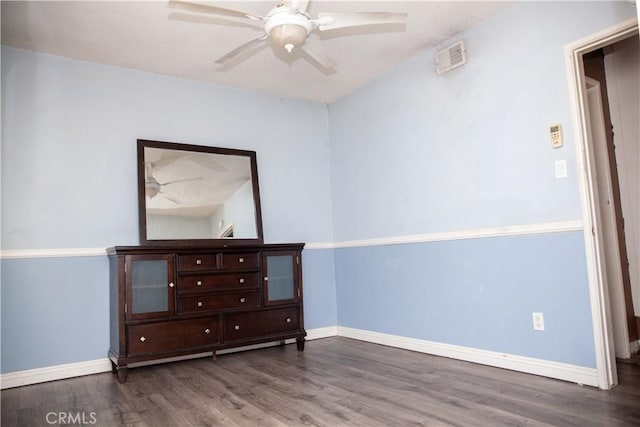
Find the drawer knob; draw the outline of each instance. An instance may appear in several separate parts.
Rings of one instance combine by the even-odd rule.
[[[196,259],[196,265],[200,265],[202,264],[202,260],[200,259]]]
[[[202,286],[202,282],[201,280],[197,280],[196,282],[196,286]]]
[[[244,258],[240,257],[238,260],[239,263],[243,263],[244,262]]]
[[[204,330],[205,334],[210,334],[211,330],[208,328]]]
[[[202,307],[203,305],[204,304],[200,301],[198,301],[197,304],[198,307]]]
[[[291,323],[291,319],[292,318],[288,317],[285,319],[286,323]]]
[[[240,328],[240,326],[238,325],[234,325],[234,330],[239,330]]]
[[[171,282],[167,285],[171,288],[172,288],[176,285],[172,282]]]
[[[145,342],[146,340],[146,339],[143,335],[142,338],[141,336],[139,340],[142,342]]]
[[[245,279],[244,278],[240,278],[239,281],[240,284],[244,284],[245,283]]]
[[[246,301],[247,300],[243,297],[239,299],[240,303],[245,303]]]

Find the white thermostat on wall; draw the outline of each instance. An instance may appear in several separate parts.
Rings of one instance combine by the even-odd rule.
[[[562,129],[560,124],[558,124],[550,126],[550,134],[551,144],[553,148],[560,148],[562,145]]]

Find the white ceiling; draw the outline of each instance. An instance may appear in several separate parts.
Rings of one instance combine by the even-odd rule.
[[[511,5],[509,1],[345,1],[311,0],[307,13],[314,18],[318,12],[407,12],[407,26],[365,27],[327,31],[320,34],[324,48],[338,62],[334,74],[322,71],[299,52],[289,54],[270,45],[230,67],[219,70],[214,61],[234,48],[263,34],[260,26],[247,21],[182,12],[169,8],[166,1],[119,1],[115,2],[93,1],[2,1],[2,44],[14,47],[116,66],[230,86],[257,90],[277,96],[303,99],[323,103],[331,103],[381,75],[420,52],[438,45],[461,31]],[[276,1],[244,1],[206,2],[213,5],[264,15],[273,7]]]
[[[160,185],[159,193],[147,198],[146,203],[147,214],[191,216],[210,216],[218,206],[224,204],[237,190],[251,179],[251,165],[249,157],[236,155],[219,154],[158,148],[145,147],[144,151],[145,169],[145,178],[147,185],[154,180]]]

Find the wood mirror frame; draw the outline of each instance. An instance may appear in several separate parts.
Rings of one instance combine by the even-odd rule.
[[[252,151],[138,139],[137,144],[139,230],[140,245],[177,246],[237,246],[263,243],[263,236],[256,154]],[[232,204],[232,212],[243,211],[231,219],[224,217],[226,204]],[[227,203],[230,198],[219,201],[225,192],[234,194],[233,198],[242,202]],[[199,232],[206,228],[207,220],[211,228],[211,233]],[[212,232],[217,222],[221,235]],[[162,230],[157,225],[161,223],[170,225]],[[239,223],[244,224],[244,230],[237,230]],[[234,237],[221,237],[228,234],[231,229]],[[251,226],[251,215],[255,226]],[[151,208],[152,199],[156,206]],[[235,222],[240,217],[242,221]]]

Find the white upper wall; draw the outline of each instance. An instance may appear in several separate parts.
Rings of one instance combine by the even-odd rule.
[[[573,41],[634,16],[635,6],[627,2],[522,2],[511,7],[443,44],[464,40],[467,53],[467,64],[446,74],[435,75],[433,49],[402,65],[391,73],[329,107],[334,224],[334,238],[338,241],[537,223],[580,220],[582,216],[576,173],[576,153],[563,46]],[[548,126],[561,123],[564,131],[564,147],[552,149]],[[567,160],[568,178],[555,179],[556,160]]]
[[[332,232],[327,125],[327,111],[324,105],[281,99],[250,91],[218,86],[2,47],[2,250],[100,247],[138,244],[138,227],[136,142],[137,138],[254,150],[257,154],[265,242],[304,241],[330,241]]]

